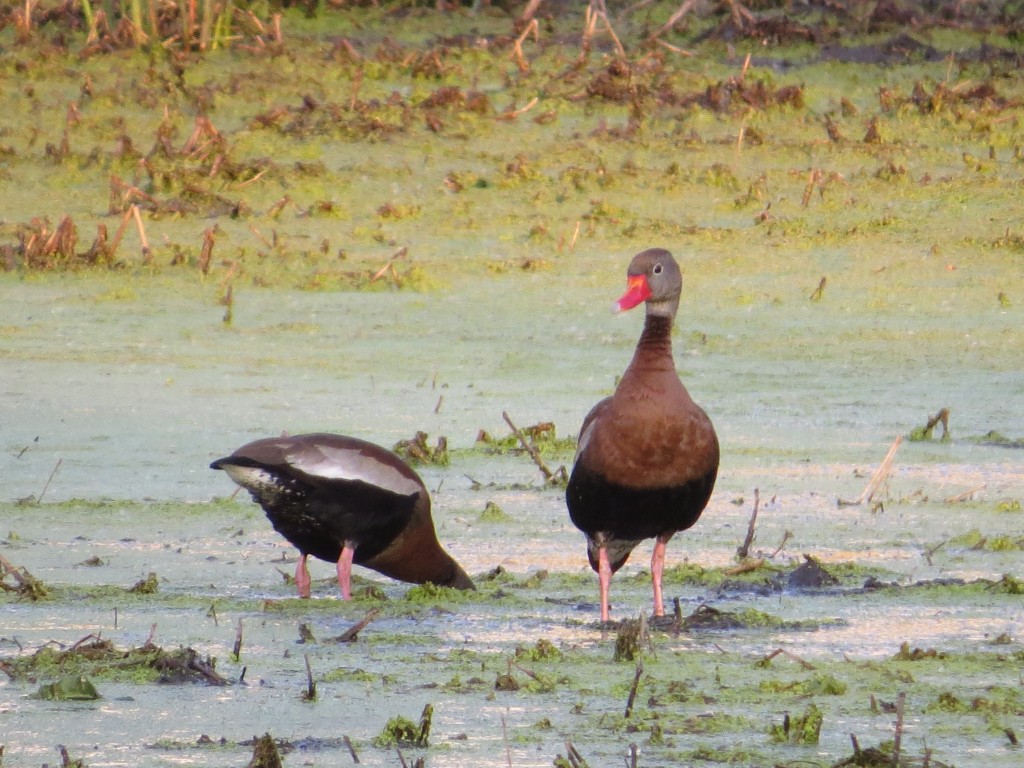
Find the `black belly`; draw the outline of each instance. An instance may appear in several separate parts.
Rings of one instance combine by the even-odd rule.
[[[571,520],[577,527],[589,536],[601,533],[618,540],[639,540],[688,529],[698,520],[710,497],[718,472],[714,470],[702,477],[676,486],[659,488],[632,488],[615,483],[577,463],[572,472],[566,491],[567,504]]]
[[[272,491],[253,492],[253,498],[264,510],[274,529],[302,552],[328,562],[336,562],[339,558],[345,541],[357,542],[353,562],[363,563],[373,558],[386,548],[410,522],[418,495],[403,496],[359,481],[333,481],[317,485],[278,474],[276,486]]]

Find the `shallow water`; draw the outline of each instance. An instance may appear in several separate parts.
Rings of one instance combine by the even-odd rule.
[[[396,753],[369,744],[394,713],[415,719],[426,702],[436,706],[429,765],[549,765],[570,738],[594,764],[612,764],[646,734],[610,727],[625,694],[599,681],[609,673],[628,686],[632,668],[591,672],[550,694],[493,693],[490,684],[516,648],[544,637],[574,653],[608,659],[615,635],[596,626],[596,586],[586,567],[583,542],[566,517],[561,491],[543,489],[537,468],[524,456],[492,457],[471,450],[478,429],[504,436],[503,410],[521,425],[550,420],[567,436],[627,363],[642,318],[611,316],[606,307],[619,290],[626,255],[581,259],[580,274],[471,279],[432,294],[330,294],[240,290],[230,329],[201,286],[141,284],[126,299],[96,300],[117,286],[116,276],[0,282],[8,338],[3,369],[3,526],[18,538],[0,545],[4,556],[51,584],[128,586],[152,571],[160,575],[161,600],[116,608],[108,601],[22,603],[7,599],[0,609],[5,654],[100,633],[120,647],[141,645],[155,623],[157,643],[216,656],[221,674],[236,681],[245,666],[247,684],[222,689],[99,682],[104,699],[91,704],[32,701],[35,683],[0,680],[0,709],[8,764],[31,766],[53,759],[59,743],[92,766],[238,765],[249,748],[194,746],[201,734],[235,743],[265,731],[309,748],[286,756],[286,764],[347,765],[352,759],[337,739],[349,734],[364,765],[395,766]],[[942,324],[942,309],[923,310],[899,333],[877,334],[878,318],[764,303],[740,309],[687,299],[680,316],[675,352],[684,380],[715,421],[724,450],[719,482],[705,518],[670,546],[670,566],[686,559],[705,567],[728,567],[746,528],[754,487],[762,494],[755,550],[769,554],[791,533],[777,563],[807,552],[824,561],[879,567],[904,583],[938,578],[989,579],[1021,572],[1022,550],[978,551],[948,545],[927,558],[927,549],[977,528],[989,537],[1020,538],[1020,512],[998,512],[998,502],[1020,500],[1024,471],[1017,452],[959,440],[1024,424],[1020,374],[995,346],[1014,320],[1003,313],[965,320],[984,343],[966,366],[960,344],[919,350],[915,330]],[[316,637],[336,636],[369,608],[338,604],[327,566],[317,566],[316,610],[274,617],[258,601],[291,597],[278,572],[291,572],[294,556],[242,494],[229,506],[204,504],[234,489],[208,462],[256,436],[321,429],[350,433],[389,445],[420,430],[447,437],[456,453],[450,467],[424,469],[441,538],[472,575],[501,565],[513,574],[582,574],[568,593],[551,595],[542,583],[513,604],[472,603],[378,618],[355,646],[296,645],[299,621],[312,623]],[[730,596],[677,584],[669,590],[687,614],[706,600],[725,611],[754,606],[782,619],[824,622],[815,632],[759,630],[654,638],[658,658],[705,656],[727,675],[748,681],[752,661],[780,646],[813,663],[885,661],[904,642],[953,654],[975,652],[1003,633],[1019,648],[1024,612],[1018,595],[984,599],[907,594]],[[747,717],[721,732],[700,733],[699,720],[644,752],[648,764],[673,764],[706,747],[749,765],[800,756],[826,764],[849,754],[850,731],[868,745],[892,736],[892,718],[866,711],[867,690],[892,700],[898,686],[862,689],[851,670],[851,694],[818,701],[828,712],[819,747],[772,747],[763,731],[797,703],[686,705],[697,718]],[[1017,758],[998,731],[957,733],[926,708],[935,694],[919,694],[907,723],[908,748],[960,764],[1014,765]],[[953,442],[903,443],[881,498],[884,510],[836,506],[837,498],[856,498],[893,438],[922,423],[939,405],[952,408]],[[614,616],[629,616],[649,606],[649,585],[642,573],[651,548],[643,544],[613,584]],[[368,672],[372,682],[322,682],[317,703],[301,702],[307,651],[316,674],[338,668]],[[967,678],[941,676],[928,690],[955,689],[964,698],[991,685],[982,668]],[[475,653],[482,686],[457,694],[443,687],[467,671],[455,651]],[[478,518],[488,500],[500,505],[512,522],[491,524]],[[242,664],[229,660],[237,620],[246,626]],[[213,623],[203,605],[239,600]],[[102,569],[75,566],[93,555],[108,562]],[[99,506],[57,503],[68,499],[113,500]],[[383,582],[389,596],[400,601],[406,587]],[[15,506],[15,499],[42,495],[43,505]],[[693,342],[692,326],[709,336],[709,343]],[[944,500],[977,489],[967,503]],[[995,718],[1019,729],[1018,714]]]
[[[285,765],[352,765],[341,737],[349,735],[364,765],[395,766],[399,756],[370,743],[394,714],[416,719],[426,702],[436,707],[430,749],[402,748],[433,766],[548,766],[571,739],[592,765],[618,765],[635,742],[643,765],[833,763],[849,755],[851,732],[867,747],[893,737],[893,717],[868,706],[908,693],[905,750],[956,765],[1017,766],[1020,756],[1001,729],[1022,731],[1019,670],[1024,613],[1021,597],[995,587],[942,587],[935,582],[1024,576],[1021,533],[1024,462],[1020,451],[977,443],[989,430],[1024,437],[1020,251],[997,240],[1019,225],[1020,162],[1012,157],[1014,108],[992,120],[882,114],[890,139],[880,147],[825,144],[815,120],[835,103],[839,77],[864,110],[877,110],[877,84],[949,77],[946,64],[883,73],[834,67],[801,69],[815,112],[651,114],[646,133],[623,141],[595,129],[626,122],[623,105],[566,105],[552,126],[528,121],[466,127],[467,136],[396,136],[385,142],[299,141],[243,128],[268,102],[297,103],[311,75],[240,108],[222,91],[215,124],[245,151],[323,161],[329,176],[289,191],[304,203],[331,198],[348,212],[336,219],[252,217],[257,226],[299,246],[252,259],[235,283],[232,325],[219,301],[232,259],[255,241],[246,223],[226,220],[211,276],[128,263],[121,272],[0,274],[0,554],[53,587],[54,598],[32,604],[0,592],[0,656],[12,658],[97,633],[126,649],[147,641],[213,656],[230,687],[96,681],[104,699],[88,704],[34,700],[40,680],[0,679],[0,741],[6,766],[53,764],[58,743],[91,766],[238,766],[252,753],[239,741],[267,731],[302,748],[285,756]],[[473,448],[478,430],[505,436],[504,410],[521,426],[549,420],[567,437],[628,363],[643,318],[609,313],[632,251],[664,244],[681,260],[686,286],[674,342],[679,373],[716,425],[723,451],[718,485],[701,523],[671,542],[666,590],[687,616],[705,602],[724,612],[754,608],[789,624],[707,632],[654,632],[634,719],[621,718],[634,665],[611,663],[616,631],[597,625],[597,586],[559,490],[548,489],[526,455],[494,456]],[[441,540],[482,586],[476,598],[407,601],[408,588],[361,570],[389,599],[339,602],[328,565],[314,564],[314,600],[298,601],[282,576],[294,570],[294,553],[248,500],[208,463],[256,437],[318,430],[343,432],[390,446],[420,430],[449,439],[451,465],[423,468]],[[684,565],[728,569],[747,528],[755,488],[761,499],[754,553],[781,570],[810,553],[831,568],[855,567],[837,588],[805,592],[732,590],[687,580]],[[352,251],[351,261],[379,266],[404,242],[431,280],[426,290],[320,291],[281,287],[311,282],[296,251],[324,237]],[[60,206],[91,225],[108,176],[88,167],[35,172],[16,165],[4,214],[22,220]],[[951,409],[952,441],[903,442],[876,507],[836,505],[859,495],[890,444],[943,407]],[[555,643],[565,660],[518,663],[557,680],[549,691],[495,691],[495,677],[541,637]],[[620,620],[650,609],[647,541],[613,582],[613,616]],[[826,714],[818,746],[774,744],[767,729],[813,700]],[[171,245],[191,242],[210,222],[156,216],[147,222],[160,261]],[[785,687],[821,673],[845,682],[845,693],[803,693]],[[437,191],[450,171],[476,174],[490,183],[458,195]],[[799,205],[809,165],[837,179],[808,205]],[[374,607],[382,611],[351,646],[328,643]],[[382,224],[376,206],[413,201],[422,214]],[[945,654],[939,661],[893,661],[903,643]],[[154,115],[127,109],[129,132],[149,138]],[[750,118],[766,141],[737,149],[735,133]],[[154,572],[159,594],[131,597],[122,590]],[[349,98],[344,72],[332,72],[322,97]],[[319,687],[318,701],[304,703],[306,653]],[[255,185],[249,203],[261,211],[281,190]],[[768,198],[735,202],[765,173]],[[755,663],[780,647],[817,667],[814,674],[788,657]],[[90,62],[98,91],[122,88]],[[976,171],[961,155],[987,156],[990,146],[998,159]],[[879,180],[888,163],[907,166],[902,181]],[[239,620],[245,639],[240,661],[229,655]],[[867,574],[905,589],[863,590]],[[482,519],[487,502],[498,503],[508,520]],[[768,201],[776,218],[762,227],[752,220]],[[490,69],[481,79],[498,94],[505,79]],[[534,176],[509,177],[507,166],[522,160]],[[583,222],[575,249],[555,243]],[[807,299],[823,274],[830,280],[820,302]],[[299,624],[309,624],[317,641],[299,644]],[[510,583],[481,578],[500,564]],[[736,182],[708,182],[724,165]],[[39,84],[39,100],[64,107]],[[938,707],[947,692],[964,704]],[[710,58],[699,66],[733,73]]]

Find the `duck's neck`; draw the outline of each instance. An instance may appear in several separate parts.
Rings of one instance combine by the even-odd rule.
[[[675,372],[675,367],[672,355],[672,345],[671,338],[673,319],[672,315],[647,314],[643,330],[637,345],[630,368],[639,368],[643,370],[655,370],[666,369]]]

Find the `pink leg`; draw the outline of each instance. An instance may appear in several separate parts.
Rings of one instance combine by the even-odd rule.
[[[609,621],[609,591],[612,572],[609,561],[606,547],[602,546],[599,549],[598,570],[600,590],[601,610],[601,619],[602,623]]]
[[[662,589],[662,578],[665,560],[666,548],[667,543],[673,534],[661,535],[657,537],[652,557],[651,565],[654,599],[654,616],[664,616],[665,612],[664,609]]]
[[[354,551],[354,546],[352,542],[346,541],[341,554],[337,563],[337,574],[343,601],[351,599],[351,574]]]
[[[311,581],[308,570],[307,563],[307,554],[301,553],[297,564],[295,574],[295,581],[298,591],[300,598],[309,598]]]

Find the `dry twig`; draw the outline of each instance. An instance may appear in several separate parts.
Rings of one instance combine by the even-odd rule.
[[[359,632],[375,619],[379,614],[379,609],[372,609],[359,621],[352,625],[344,632],[340,635],[327,641],[335,643],[348,643],[356,640]]]
[[[755,526],[758,513],[759,503],[759,489],[754,488],[754,502],[750,520],[744,541],[737,551],[737,555],[740,560],[745,560],[749,555],[749,550],[754,538]]]
[[[624,715],[626,719],[630,718],[639,686],[640,680],[644,670],[642,659],[638,659],[634,677],[626,704]]]
[[[759,661],[759,665],[767,665],[771,660],[780,655],[783,655],[798,663],[803,669],[810,670],[815,670],[814,665],[794,654],[782,648],[777,648]]]
[[[511,429],[513,433],[544,475],[546,482],[551,482],[564,479],[565,475],[565,468],[561,466],[557,474],[549,469],[537,450],[527,439],[521,431],[511,420],[507,413],[503,411],[502,416]]]
[[[871,501],[874,494],[890,472],[894,457],[903,439],[902,435],[896,438],[890,447],[885,457],[870,479],[864,490],[858,498],[852,501],[837,499],[838,506],[854,506]]]
[[[539,42],[539,25],[536,19],[532,18],[526,25],[522,32],[516,40],[513,46],[513,57],[521,73],[529,72],[530,66],[526,59],[522,49],[522,44],[532,32],[534,42]]]

